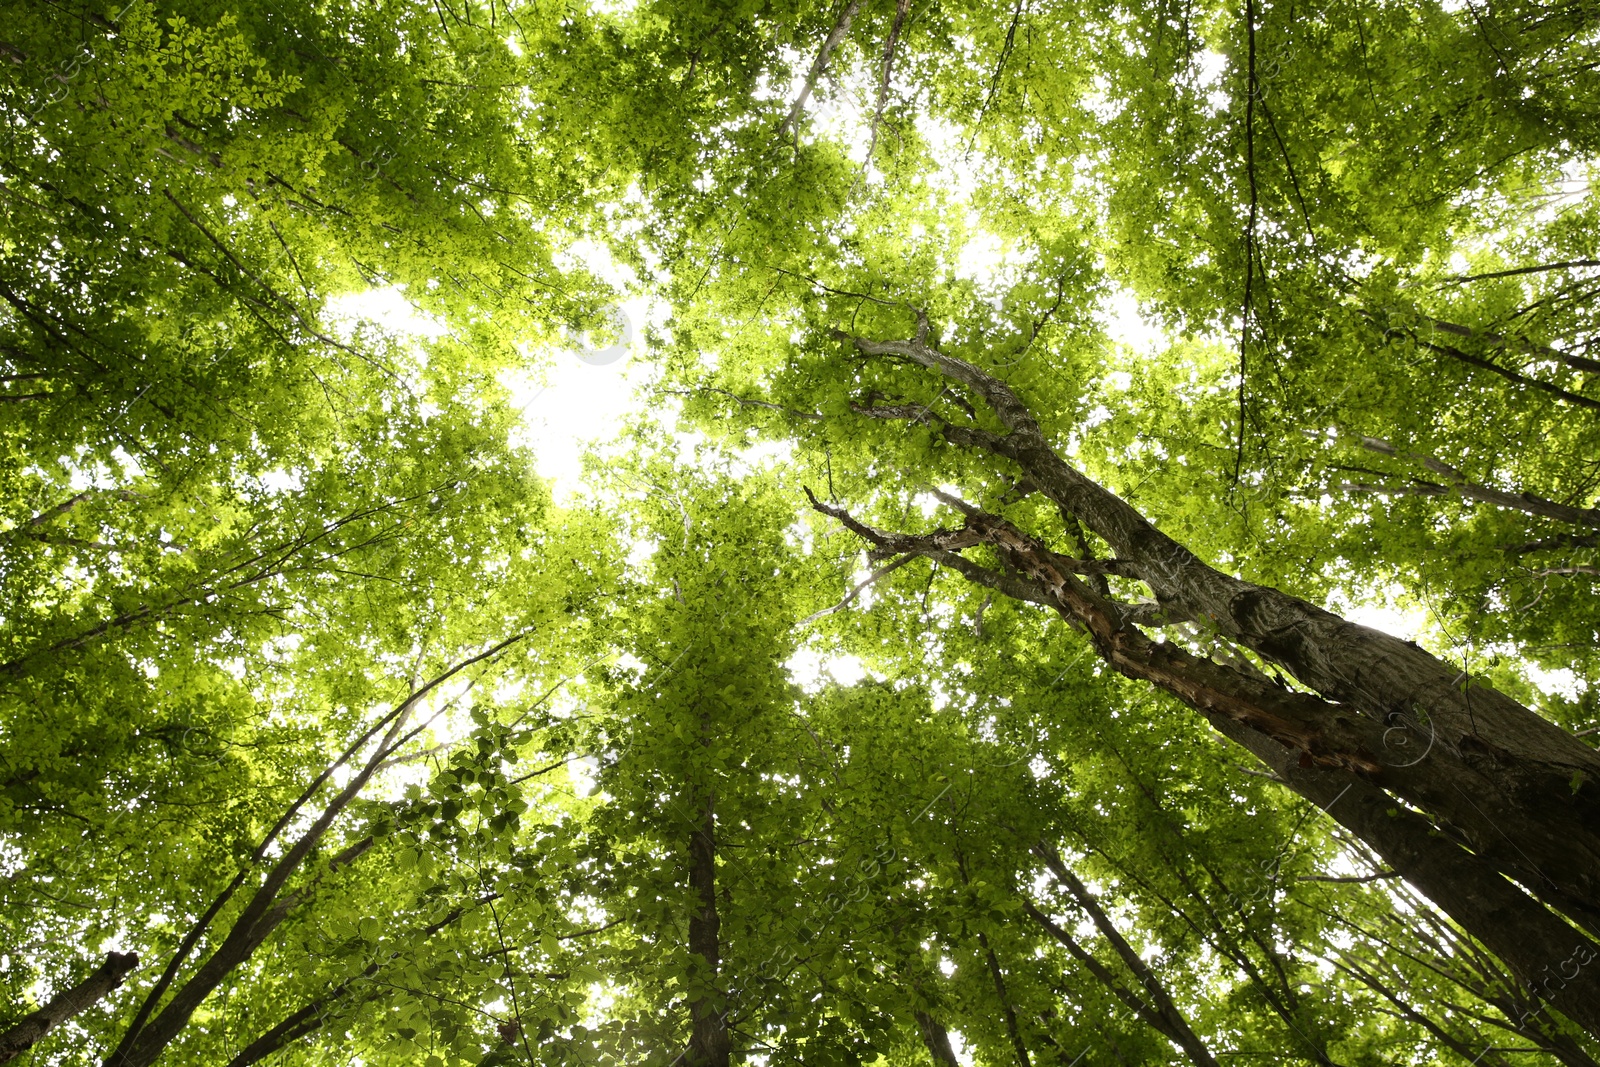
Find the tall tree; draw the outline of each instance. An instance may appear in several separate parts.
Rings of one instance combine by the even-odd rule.
[[[0,1046],[45,1063],[532,1063],[1207,1064],[1242,1057],[1324,1064],[1594,1062],[1596,983],[1596,612],[1593,118],[1600,110],[1592,10],[1585,3],[1323,5],[1008,2],[545,5],[476,0],[251,5],[143,0],[19,8],[0,34],[0,961]],[[564,507],[534,478],[510,385],[617,298],[602,252],[670,317],[648,335],[655,391]],[[1414,646],[1339,617],[1373,599],[1427,614]],[[428,326],[422,338],[351,317],[371,288]]]

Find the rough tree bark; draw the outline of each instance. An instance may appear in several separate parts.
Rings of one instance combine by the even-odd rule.
[[[883,342],[839,334],[861,353],[927,367],[987,406],[1004,432],[989,431],[972,413],[954,422],[921,405],[855,408],[863,416],[926,422],[952,444],[1020,467],[1024,482],[1109,545],[1115,559],[1095,561],[1065,558],[1013,524],[952,497],[943,498],[967,517],[961,528],[914,535],[874,529],[832,504],[813,503],[874,544],[879,556],[914,554],[931,558],[998,592],[1051,607],[1086,631],[1099,655],[1122,674],[1151,682],[1199,710],[1221,733],[1254,752],[1297,792],[1319,804],[1496,954],[1539,996],[1600,1037],[1600,947],[1543,905],[1556,909],[1591,933],[1600,933],[1600,754],[1514,700],[1410,643],[1353,623],[1291,595],[1218,572],[1057,454],[1024,402],[999,378],[928,345],[926,320],[912,340]],[[1162,618],[1197,620],[1290,674],[1313,693],[1291,692],[1261,675],[1190,655],[1172,643],[1154,643],[1139,627]],[[1111,600],[1077,576],[1110,572],[1136,577],[1151,588],[1159,615]],[[981,566],[960,553],[983,544],[1000,558],[999,570]]]
[[[126,977],[138,964],[138,955],[112,952],[98,968],[81,982],[59,993],[44,1006],[24,1017],[0,1035],[0,1063],[6,1063],[24,1054],[56,1028],[95,1004],[120,986]]]

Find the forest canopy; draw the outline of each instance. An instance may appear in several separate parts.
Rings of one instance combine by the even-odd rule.
[[[1600,7],[1592,0],[1184,1],[580,0],[53,0],[5,5],[0,60],[0,1064],[813,1066],[1600,1065]]]

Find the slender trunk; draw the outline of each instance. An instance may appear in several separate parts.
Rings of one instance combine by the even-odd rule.
[[[44,1006],[24,1017],[0,1035],[0,1063],[6,1063],[24,1054],[56,1028],[95,1004],[120,986],[128,974],[138,963],[137,955],[112,952],[102,964],[83,981],[59,993]]]
[[[1205,914],[1205,923],[1199,920],[1175,900],[1134,872],[1122,867],[1118,873],[1175,914],[1222,958],[1234,964],[1292,1033],[1307,1058],[1326,1067],[1341,1067],[1330,1056],[1324,1044],[1305,1032],[1297,1015],[1298,1002],[1293,985],[1282,967],[1276,947],[1263,939],[1250,923],[1245,922],[1244,938],[1255,944],[1271,965],[1272,975],[1268,974],[1247,951],[1242,941],[1235,941],[1221,915],[1222,909],[1237,909],[1245,898],[1231,889],[1215,870],[1205,867],[1218,888],[1213,900],[1195,884],[1183,867],[1184,860],[1174,861],[1163,852],[1174,874]]]
[[[1030,1055],[1022,1039],[1016,1013],[1010,1001],[1004,977],[997,957],[989,943],[986,935],[981,931],[977,934],[980,945],[984,951],[987,966],[1001,1008],[1008,1038],[1013,1048],[1019,1067],[1032,1067]]]
[[[1483,1035],[1477,1032],[1467,1035],[1456,1033],[1409,1002],[1396,990],[1371,969],[1348,956],[1335,961],[1334,965],[1369,988],[1392,1004],[1397,1013],[1426,1030],[1442,1044],[1471,1063],[1475,1054],[1482,1055]],[[1566,1067],[1600,1067],[1595,1061],[1569,1038],[1563,1041],[1521,1029],[1521,1036],[1536,1043]]]
[[[850,0],[836,21],[807,74],[800,92],[778,130],[778,137],[784,137],[794,129],[820,76],[825,69],[834,50],[847,34],[854,18],[861,8],[863,0]]]
[[[1504,1067],[1506,1061],[1488,1050],[1478,1051],[1476,1060],[1474,1046],[1481,1042],[1481,1034],[1472,1034],[1470,1040],[1448,1030],[1404,1000],[1400,995],[1369,970],[1349,960],[1342,960],[1335,965],[1346,974],[1352,976],[1391,1003],[1398,1015],[1423,1028],[1440,1043],[1470,1063],[1480,1063],[1487,1067]]]
[[[130,1030],[120,1045],[106,1060],[107,1067],[149,1067],[181,1032],[200,1005],[234,970],[250,959],[254,952],[305,898],[304,891],[281,895],[258,891],[216,951],[207,958],[154,1019],[139,1030]],[[335,858],[330,868],[352,861],[372,845],[369,837]],[[290,869],[298,867],[303,856],[295,857]],[[319,837],[326,826],[313,827]]]
[[[1593,410],[1600,410],[1600,402],[1593,399],[1502,366],[1490,360],[1464,352],[1456,346],[1425,340],[1413,333],[1413,339],[1417,345],[1450,357],[1466,364],[1490,371],[1514,383],[1550,394],[1568,404]]]
[[[1269,931],[1267,935],[1239,911],[1247,898],[1230,886],[1221,872],[1201,855],[1171,855],[1164,847],[1157,850],[1176,879],[1203,912],[1206,922],[1199,922],[1180,902],[1173,900],[1136,871],[1119,867],[1120,876],[1137,884],[1142,891],[1172,911],[1222,957],[1232,962],[1246,977],[1298,1041],[1308,1058],[1325,1067],[1340,1067],[1329,1055],[1325,1041],[1316,1039],[1301,1026],[1299,982],[1285,970],[1282,954]],[[1158,797],[1114,744],[1111,748],[1156,815],[1155,825],[1166,832],[1172,842],[1181,844],[1182,838]],[[1216,891],[1207,891],[1193,878],[1196,866],[1210,877]],[[1260,966],[1245,945],[1254,944],[1266,966]],[[1271,891],[1272,882],[1256,887],[1252,894]],[[1240,920],[1240,938],[1232,936],[1233,920]]]
[[[1560,361],[1572,369],[1591,373],[1600,372],[1600,363],[1547,345],[1543,345],[1516,338],[1511,338],[1488,331],[1477,330],[1457,324],[1435,319],[1432,324],[1437,329],[1467,338],[1476,337],[1492,347],[1512,348]],[[1576,261],[1572,263],[1541,267],[1536,270],[1558,269],[1569,266],[1595,266],[1600,264],[1593,261]],[[1478,279],[1533,272],[1529,270],[1522,270],[1479,275]]]
[[[720,922],[716,901],[716,861],[714,797],[708,792],[701,806],[701,821],[689,841],[690,882],[698,903],[698,909],[689,919],[689,950],[704,962],[706,991],[691,1002],[692,1037],[686,1062],[693,1067],[729,1067],[731,1042],[716,985],[720,963]]]
[[[1213,717],[1218,730],[1252,751],[1297,793],[1310,800],[1372,848],[1379,857],[1494,953],[1536,998],[1549,1003],[1591,1034],[1600,1037],[1600,948],[1472,854],[1440,834],[1426,818],[1396,802],[1371,782],[1324,767],[1303,766],[1293,751],[1241,723]]]
[[[1065,886],[1075,902],[1083,909],[1143,990],[1147,999],[1147,1021],[1180,1046],[1197,1067],[1219,1067],[1205,1044],[1196,1034],[1159,979],[1123,936],[1093,895],[1054,849],[1041,844],[1034,850],[1058,880]]]
[[[341,997],[346,987],[342,986],[327,994],[308,1002],[248,1045],[229,1062],[228,1067],[250,1067],[301,1038],[314,1032],[322,1026],[327,1013]],[[364,970],[363,975],[369,977],[378,970],[375,964]]]
[[[356,976],[339,983],[307,1002],[300,1008],[266,1031],[229,1061],[228,1067],[250,1067],[297,1040],[319,1029],[338,1005],[350,997],[355,986],[359,981],[373,978],[381,971],[383,960],[369,965]],[[457,922],[469,909],[464,906],[454,909],[441,919],[411,933],[405,940],[413,944],[424,941]],[[481,907],[500,898],[501,893],[491,893],[475,900],[473,907]],[[392,953],[386,960],[393,961],[400,953]],[[373,993],[364,993],[364,999],[372,999]]]
[[[980,930],[977,934],[977,940],[984,953],[986,963],[1002,1014],[1008,1039],[1012,1045],[1019,1067],[1032,1067],[1030,1055],[1022,1039],[1016,1013],[1010,1001],[1004,976],[995,953],[986,934]],[[959,876],[963,887],[971,884],[964,852],[958,846],[955,852]]]
[[[961,529],[913,536],[880,531],[854,520],[844,509],[813,502],[888,553],[922,554],[1002,593],[1049,606],[1087,631],[1099,655],[1122,674],[1154,683],[1202,712],[1217,730],[1253,751],[1296,791],[1324,807],[1340,801],[1333,815],[1491,950],[1536,994],[1600,1037],[1600,966],[1590,965],[1600,948],[1529,896],[1529,891],[1593,932],[1600,926],[1600,755],[1563,730],[1407,641],[1354,624],[1293,596],[1218,572],[1054,452],[1026,406],[1003,381],[925,345],[926,322],[913,341],[883,343],[848,337],[867,356],[899,357],[935,370],[983,399],[1009,431],[1004,434],[946,422],[927,408],[876,416],[930,422],[953,444],[1008,459],[1021,468],[1030,484],[1108,543],[1121,567],[1134,569],[1172,616],[1205,620],[1222,635],[1280,666],[1321,696],[1299,693],[1184,652],[1170,643],[1156,644],[1132,623],[1128,606],[1100,597],[1075,576],[1084,562],[1064,558],[1010,524],[941,493],[968,518]],[[1005,563],[1002,571],[987,570],[959,554],[962,547],[989,544]]]
[[[160,999],[225,902],[243,885],[248,869],[242,870],[189,932],[119,1043],[105,1061],[105,1067],[149,1067],[181,1032],[197,1008],[235,968],[246,962],[271,932],[302,902],[308,890],[282,892],[321,841],[332,824],[390,757],[425,727],[419,726],[403,732],[411,712],[423,697],[471,666],[487,661],[528,637],[525,631],[459,662],[418,687],[414,679],[411,695],[366,731],[308,787],[267,835],[267,841],[273,840],[337,769],[382,730],[382,737],[363,766],[268,872],[219,945],[156,1015]],[[373,845],[372,837],[357,842],[329,861],[329,872],[355,860]],[[264,841],[252,861],[266,855]]]

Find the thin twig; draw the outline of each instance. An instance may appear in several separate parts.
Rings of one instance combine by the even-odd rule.
[[[803,626],[817,619],[837,612],[845,608],[857,598],[862,591],[875,582],[902,566],[919,557],[915,554],[908,554],[876,570],[865,579],[854,586],[841,601],[830,607],[817,611],[798,622],[795,626]]]

